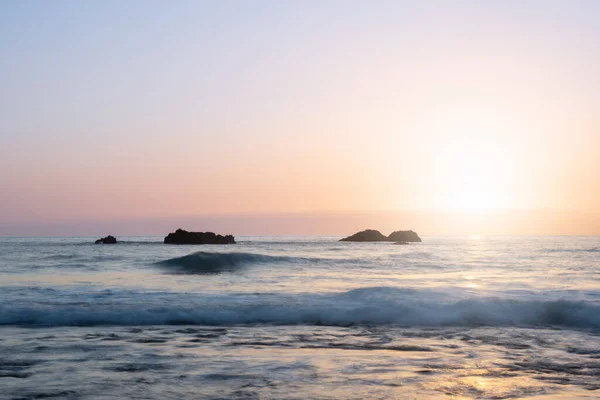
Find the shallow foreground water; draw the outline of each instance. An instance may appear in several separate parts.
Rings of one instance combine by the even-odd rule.
[[[134,398],[145,399],[193,398],[294,399],[435,398],[454,396],[458,398],[600,398],[600,237],[424,237],[424,243],[405,245],[385,243],[339,243],[336,238],[240,237],[236,246],[165,246],[158,237],[130,237],[115,245],[93,245],[93,238],[0,238],[0,398],[17,399],[59,398],[74,399]]]

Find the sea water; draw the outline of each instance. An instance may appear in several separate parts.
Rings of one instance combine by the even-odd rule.
[[[600,237],[424,237],[422,243],[403,244],[338,242],[339,237],[238,237],[238,245],[166,246],[159,237],[121,237],[117,245],[93,245],[94,238],[0,238],[0,399],[66,399],[290,399],[443,398],[600,398]]]

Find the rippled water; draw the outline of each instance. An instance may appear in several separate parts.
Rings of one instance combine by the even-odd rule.
[[[169,246],[156,237],[122,238],[118,245],[93,245],[93,238],[0,238],[0,398],[159,398],[256,398],[289,399],[437,398],[446,394],[462,398],[600,398],[600,237],[424,237],[424,243],[405,245],[385,243],[339,243],[336,238],[241,237],[237,246]]]

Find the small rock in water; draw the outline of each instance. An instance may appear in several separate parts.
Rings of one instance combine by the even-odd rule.
[[[95,241],[95,244],[116,244],[117,242],[116,238],[110,235],[109,236],[99,239]]]
[[[377,230],[368,229],[357,233],[353,235],[340,240],[340,241],[361,242],[369,242],[388,241],[387,237]]]
[[[396,231],[392,233],[388,236],[388,240],[398,242],[420,242],[422,241],[420,237],[419,237],[417,233],[411,230],[407,230],[409,231]]]

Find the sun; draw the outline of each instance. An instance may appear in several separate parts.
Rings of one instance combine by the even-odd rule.
[[[469,186],[459,191],[448,193],[446,200],[445,199],[447,208],[455,210],[474,211],[478,211],[502,208],[502,194],[496,192],[487,188],[479,186]]]
[[[500,146],[497,138],[500,133],[495,132],[491,134],[473,127],[454,130],[450,133],[448,142],[439,148],[435,166],[437,191],[437,206],[444,209],[467,211],[479,211],[491,209],[509,208],[511,206],[512,192],[513,163],[508,152]]]

